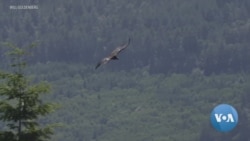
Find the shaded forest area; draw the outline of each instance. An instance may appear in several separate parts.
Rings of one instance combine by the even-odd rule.
[[[52,85],[53,93],[44,99],[61,104],[61,108],[56,112],[43,121],[44,123],[57,122],[65,124],[62,128],[58,128],[53,138],[53,141],[76,141],[89,140],[96,141],[100,140],[105,141],[115,140],[124,141],[150,141],[154,140],[159,141],[218,141],[236,141],[249,140],[249,132],[250,128],[249,124],[250,114],[249,96],[250,90],[250,74],[225,74],[209,76],[205,76],[199,73],[185,74],[174,74],[169,75],[159,74],[150,74],[147,69],[135,69],[131,71],[124,71],[122,70],[113,72],[105,71],[94,73],[92,67],[76,64],[72,65],[63,63],[50,63],[46,65],[40,63],[29,68],[27,73],[32,74],[30,78],[36,78],[35,81],[48,80]],[[210,124],[210,114],[213,108],[222,103],[228,103],[232,105],[237,109],[239,116],[239,122],[235,129],[228,133],[218,133]]]
[[[10,42],[24,48],[34,42],[38,45],[32,56],[28,57],[29,66],[25,74],[31,77],[34,82],[47,81],[52,84],[52,94],[44,97],[45,101],[58,103],[62,106],[57,112],[41,120],[42,123],[50,123],[57,122],[65,124],[62,128],[57,128],[52,141],[96,141],[100,140],[105,141],[115,140],[124,141],[130,140],[135,141],[217,141],[249,141],[250,119],[250,95],[250,46],[250,0],[136,0],[132,1],[126,0],[62,0],[58,1],[38,0],[2,0],[0,4],[0,42]],[[217,132],[211,126],[209,122],[209,115],[216,104],[227,103],[233,105],[239,113],[239,122],[236,128],[231,132],[226,134]],[[94,70],[96,63],[103,57],[109,54],[116,46],[126,42],[131,37],[131,44],[121,55],[119,61],[113,62]],[[10,10],[9,5],[30,4],[38,5],[39,10]],[[1,43],[0,52],[0,69],[8,70],[9,61],[4,54],[5,50]],[[4,129],[4,123],[0,123],[0,130]]]
[[[51,61],[90,64],[95,64],[103,55],[107,55],[114,47],[126,41],[128,37],[132,37],[132,44],[123,59],[121,59],[122,63],[110,68],[118,70],[122,69],[127,70],[140,67],[149,67],[151,73],[189,73],[196,69],[203,71],[207,74],[226,72],[232,73],[249,71],[250,67],[250,50],[249,46],[250,26],[250,4],[249,0],[193,0],[189,1],[181,0],[160,0],[156,1],[150,0],[125,1],[105,0],[99,1],[95,0],[75,1],[34,1],[31,3],[39,6],[39,10],[10,10],[9,5],[19,3],[15,1],[0,1],[1,10],[0,15],[0,37],[2,41],[9,41],[15,43],[20,46],[26,45],[35,41],[39,42],[39,47],[35,54],[34,62],[46,62]],[[24,4],[25,0],[18,2]]]

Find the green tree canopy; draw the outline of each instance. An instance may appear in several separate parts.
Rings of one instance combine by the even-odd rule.
[[[26,64],[24,57],[28,52],[21,48],[19,48],[12,44],[6,44],[9,48],[7,54],[10,58],[11,62],[11,70],[6,72],[2,70],[0,72],[0,120],[4,122],[5,127],[4,128],[5,130],[0,132],[0,141],[25,141],[29,140],[36,141],[42,141],[49,138],[53,132],[52,125],[44,126],[39,124],[38,120],[40,116],[44,116],[50,113],[55,109],[55,105],[51,103],[46,103],[41,100],[41,95],[49,92],[50,88],[49,84],[43,82],[36,84],[31,84],[29,80],[25,75],[24,71]],[[33,43],[29,48],[34,46]]]

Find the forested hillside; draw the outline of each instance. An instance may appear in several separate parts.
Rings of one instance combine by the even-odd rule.
[[[41,123],[48,123],[61,122],[64,126],[56,129],[52,141],[155,141],[249,141],[250,119],[250,95],[250,46],[250,0],[126,0],[62,0],[58,1],[40,0],[0,0],[0,70],[10,70],[7,66],[10,61],[4,54],[6,50],[2,43],[10,42],[20,47],[25,47],[34,42],[37,46],[32,55],[27,57],[29,68],[24,72],[33,82],[48,81],[52,86],[52,94],[44,97],[44,101],[50,101],[61,104],[61,108],[53,114],[42,119]],[[225,134],[217,132],[211,126],[209,122],[210,113],[214,107],[221,103],[233,104],[239,113],[239,123],[233,131]],[[97,62],[112,51],[116,46],[126,43],[130,36],[131,42],[128,48],[120,54],[119,61],[113,61],[95,70],[94,68]],[[11,5],[36,5],[39,9],[27,10],[9,9]],[[0,130],[4,130],[4,123],[0,123]]]
[[[36,52],[35,62],[38,61],[42,62],[53,61],[68,62],[72,63],[76,62],[89,65],[95,63],[104,55],[108,54],[114,47],[126,41],[128,37],[132,37],[132,43],[125,57],[119,66],[110,68],[120,70],[121,68],[126,70],[139,67],[148,66],[153,73],[170,73],[175,72],[188,73],[197,68],[203,70],[206,74],[226,72],[234,73],[235,72],[248,71],[250,68],[249,62],[250,58],[249,38],[250,34],[250,4],[249,0],[174,0],[139,0],[133,1],[125,0],[121,1],[109,0],[96,1],[98,0],[70,1],[66,0],[56,1],[50,1],[46,0],[42,1],[15,0],[9,1],[4,0],[0,2],[0,26],[1,24],[0,35],[1,41],[10,41],[19,45],[26,45],[34,41],[39,42],[39,47]],[[34,4],[39,6],[39,10],[10,10],[9,5]]]
[[[125,141],[129,140],[134,141],[157,140],[161,141],[165,140],[172,141],[214,141],[218,140],[223,141],[236,141],[249,140],[249,110],[250,74],[225,74],[210,76],[204,76],[198,72],[187,75],[185,74],[172,74],[167,76],[163,74],[149,74],[147,69],[137,69],[130,71],[117,71],[113,72],[107,71],[94,71],[90,66],[82,66],[78,64],[72,65],[61,63],[50,63],[46,65],[42,64],[33,66],[29,70],[33,77],[37,78],[36,81],[45,80],[51,82],[53,90],[52,95],[46,99],[61,104],[61,108],[55,113],[47,118],[46,122],[62,122],[64,126],[58,129],[54,137],[54,141],[67,141],[98,140],[107,141],[114,140]],[[234,105],[237,109],[240,117],[238,126],[231,132],[226,134],[217,132],[211,127],[209,117],[213,108],[220,103],[228,103]]]

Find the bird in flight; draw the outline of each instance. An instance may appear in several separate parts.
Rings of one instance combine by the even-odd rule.
[[[98,63],[95,68],[96,69],[103,64],[105,64],[112,60],[118,60],[118,59],[117,55],[122,51],[127,48],[130,42],[130,38],[129,38],[127,43],[123,45],[119,46],[115,49],[112,51],[110,55],[104,58],[99,62]]]

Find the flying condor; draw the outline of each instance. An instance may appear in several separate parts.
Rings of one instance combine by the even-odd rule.
[[[95,69],[96,69],[103,64],[105,64],[112,60],[118,60],[118,59],[117,55],[122,51],[127,48],[130,42],[130,38],[129,38],[127,43],[123,45],[117,47],[117,48],[112,51],[110,55],[104,58],[96,65]]]

